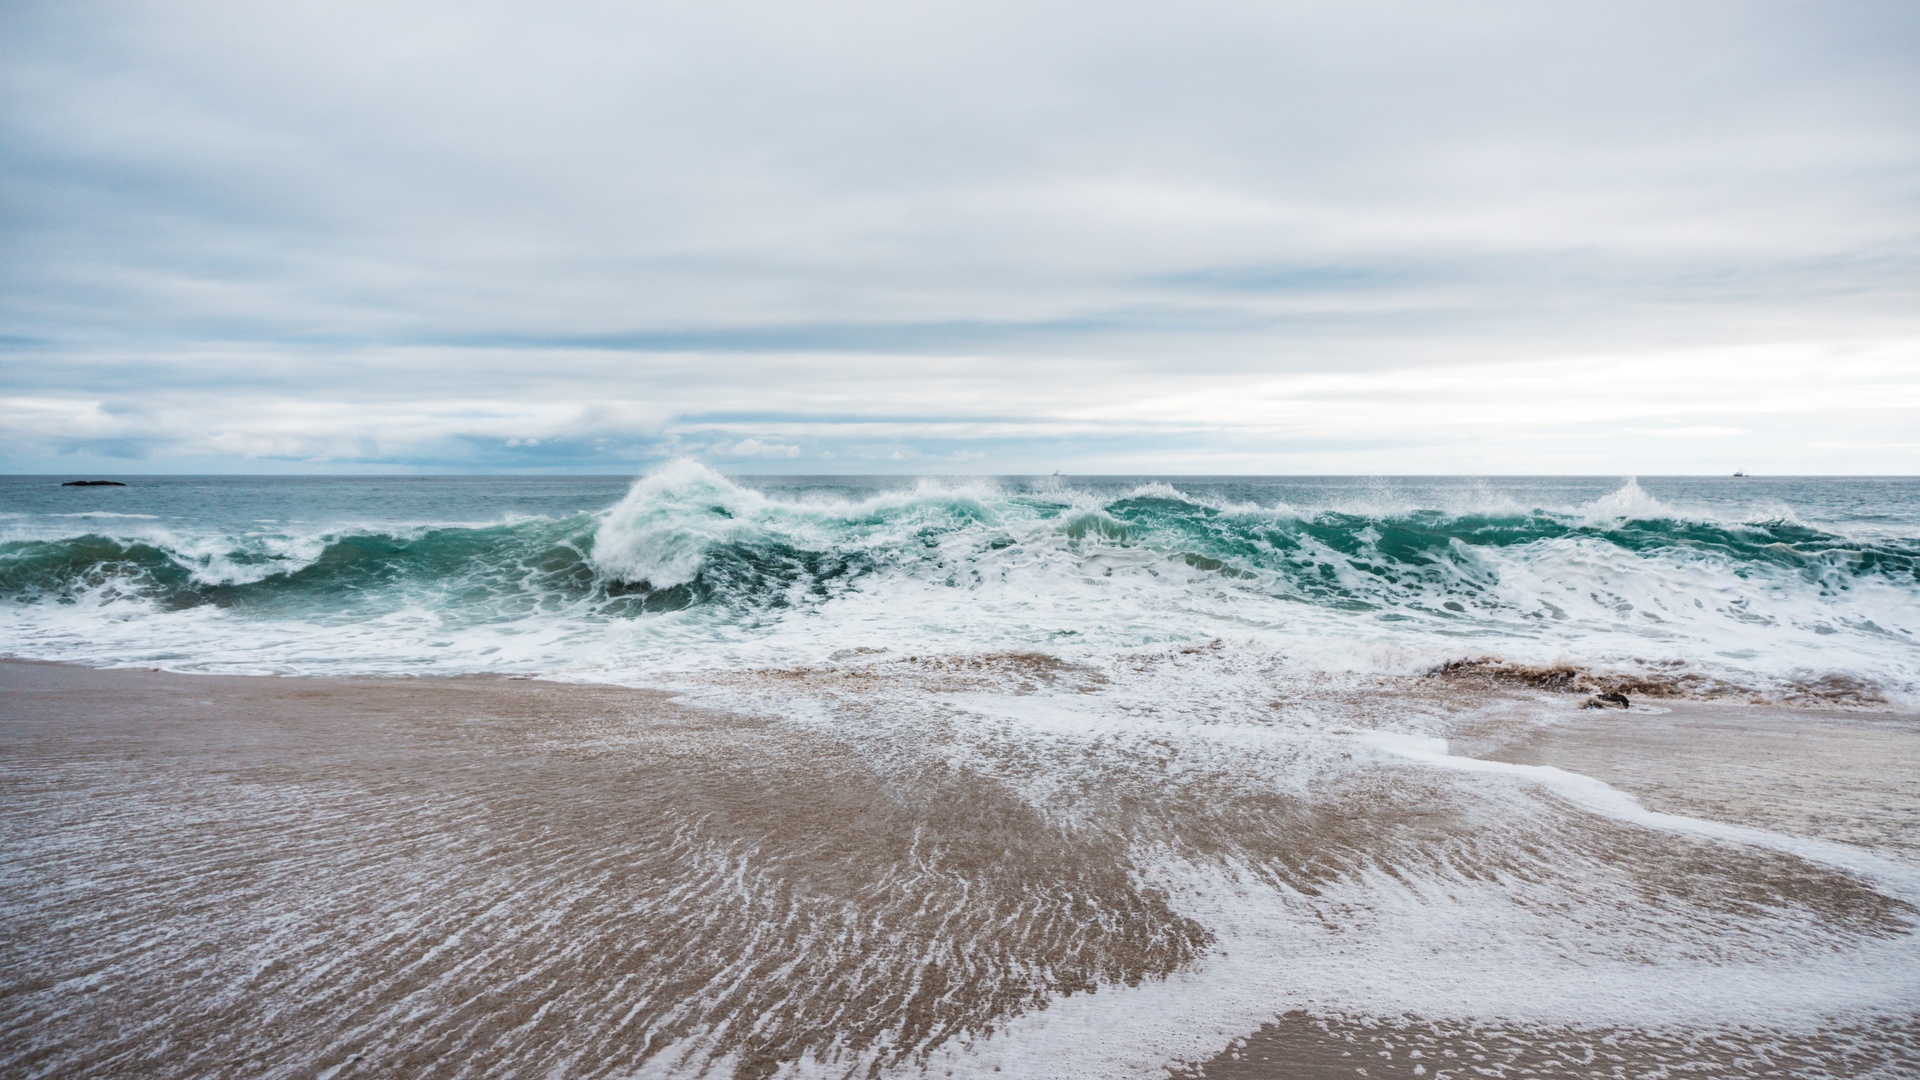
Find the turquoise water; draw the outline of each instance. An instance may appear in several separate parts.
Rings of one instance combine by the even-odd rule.
[[[1438,1019],[1548,1047],[1572,1030],[1620,1049],[1610,1032],[1697,1032],[1726,1075],[1773,1075],[1779,1047],[1853,1038],[1881,1060],[1911,1061],[1920,976],[1909,713],[1846,715],[1662,701],[1659,688],[1735,701],[1920,704],[1920,481],[1591,478],[730,478],[677,461],[639,478],[129,478],[128,488],[60,488],[56,478],[0,478],[0,654],[97,664],[254,673],[517,674],[661,687],[738,725],[533,688],[511,720],[439,723],[429,710],[339,730],[420,749],[392,764],[308,751],[325,727],[279,725],[249,697],[210,745],[200,777],[109,745],[81,764],[55,729],[16,768],[23,822],[61,821],[67,845],[26,892],[72,909],[83,947],[115,939],[88,930],[132,879],[87,870],[139,860],[225,914],[234,985],[253,986],[270,955],[336,955],[336,935],[291,950],[282,929],[331,925],[309,903],[363,902],[379,988],[400,927],[415,927],[432,1000],[472,1001],[520,942],[568,938],[543,952],[581,1007],[563,1007],[562,1070],[611,1026],[632,1026],[662,1076],[733,1073],[714,1034],[779,1023],[838,1040],[849,1000],[902,1003],[870,1014],[874,1041],[780,1075],[1161,1076],[1282,1015]],[[1054,981],[1038,940],[1148,942],[1136,893],[1205,934],[1206,948],[1163,977],[1102,976],[1097,995]],[[1615,671],[1641,679],[1630,714],[1583,712],[1581,696],[1415,677],[1449,661],[1484,658]],[[1623,778],[1655,758],[1685,799],[1612,787],[1574,761],[1491,754],[1555,731],[1590,732]],[[959,1008],[952,985],[1017,986],[1032,971],[1047,1007],[1007,1016],[998,1005],[930,1040],[921,1001]],[[266,918],[230,875],[276,865],[294,905]],[[418,994],[393,999],[391,1046],[420,1046]],[[362,827],[371,800],[394,798],[395,845]],[[213,971],[143,945],[133,970]],[[574,945],[601,932],[622,951],[597,970]],[[1833,1045],[1815,1075],[1861,1075]],[[699,928],[693,945],[656,947],[671,927]],[[75,900],[75,874],[113,895]],[[167,712],[129,693],[129,716]],[[586,837],[570,864],[554,838]],[[532,1045],[501,1024],[508,1056]],[[1099,873],[1060,872],[1063,852]],[[52,995],[46,1016],[81,1015]]]
[[[129,478],[127,488],[66,488],[50,477],[0,477],[0,648],[14,655],[217,670],[346,671],[520,671],[631,679],[704,664],[810,662],[847,648],[1123,650],[1185,640],[1231,638],[1308,669],[1407,671],[1466,654],[1618,666],[1683,664],[1746,685],[1843,675],[1907,696],[1920,675],[1920,480],[1768,478],[726,478],[683,461],[641,478]]]

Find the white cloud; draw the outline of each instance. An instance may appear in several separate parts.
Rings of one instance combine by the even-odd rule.
[[[1748,434],[1752,430],[1747,428],[1709,425],[1695,425],[1672,427],[1631,427],[1622,430],[1621,434],[1635,436],[1646,436],[1670,438],[1725,438]]]
[[[753,438],[748,438],[732,445],[726,452],[735,458],[798,458],[802,450],[795,445],[766,442]]]
[[[170,6],[15,4],[0,8],[0,185],[9,210],[0,248],[0,388],[22,402],[5,414],[4,466],[31,469],[80,453],[211,468],[230,461],[388,462],[419,467],[584,467],[691,449],[766,467],[832,453],[841,462],[979,461],[979,467],[1290,466],[1584,467],[1658,440],[1673,467],[1741,439],[1798,447],[1809,466],[1885,464],[1880,451],[1845,459],[1851,425],[1915,426],[1910,342],[1920,337],[1919,66],[1912,4],[1391,4],[1363,9],[1287,3],[801,5],[411,4],[253,5],[187,0]],[[1892,365],[1876,377],[1845,355],[1855,347]],[[1754,417],[1790,417],[1825,450]]]
[[[620,403],[578,404],[440,400],[381,402],[327,401],[167,395],[132,404],[81,398],[0,398],[0,437],[18,457],[94,451],[104,444],[126,446],[129,456],[151,459],[280,458],[298,461],[416,460],[425,456],[460,457],[460,444],[472,441],[529,449],[556,442],[581,442],[618,435],[637,442],[652,441],[661,425],[644,406]]]

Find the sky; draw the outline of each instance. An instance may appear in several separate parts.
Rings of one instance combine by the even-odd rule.
[[[293,472],[629,472],[688,455],[732,473],[1920,473],[1920,4],[1897,2],[1044,2],[299,2],[11,2],[0,6],[0,471],[44,473]]]

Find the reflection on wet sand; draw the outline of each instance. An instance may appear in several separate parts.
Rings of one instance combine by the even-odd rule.
[[[1262,1027],[1210,1061],[1174,1068],[1171,1080],[1352,1080],[1357,1077],[1422,1077],[1433,1080],[1532,1080],[1536,1078],[1700,1077],[1907,1076],[1920,1064],[1920,1023],[1838,1027],[1810,1034],[1736,1028],[1709,1032],[1528,1027],[1494,1022],[1435,1022],[1406,1017],[1385,1021],[1346,1017],[1314,1017],[1294,1011]]]
[[[1688,1060],[1734,1075],[1853,1075],[1912,1064],[1919,1041],[1909,1014],[1826,1033],[1503,1024],[1486,1017],[1356,1020],[1334,1000],[1345,949],[1379,981],[1440,987],[1483,946],[1543,964],[1512,979],[1695,978],[1727,969],[1765,980],[1909,939],[1916,911],[1869,881],[1784,853],[1637,827],[1569,809],[1527,786],[1475,781],[1381,757],[1308,717],[1202,730],[1176,707],[1184,657],[1107,673],[1019,654],[742,673],[734,690],[814,703],[820,723],[695,707],[654,692],[489,678],[398,680],[226,678],[0,663],[0,917],[0,1066],[14,1075],[874,1075],[927,1069],[1079,1076],[1072,1044],[1048,1057],[1014,1053],[1042,1011],[1095,1000],[1102,1018],[1085,1038],[1145,1040],[1128,1069],[1242,1077],[1349,1076],[1359,1054],[1373,1076],[1473,1061],[1477,1075],[1576,1075],[1603,1062],[1633,1076]],[[1214,1060],[1157,1048],[1135,992],[1177,977],[1205,986],[1231,947],[1274,981],[1213,988],[1251,1021],[1213,1018],[1244,1041]],[[1269,957],[1190,883],[1222,879],[1289,934]],[[1451,707],[1373,686],[1334,702],[1349,720],[1373,709]],[[1431,910],[1487,936],[1468,943],[1444,921],[1427,944],[1406,935]],[[1294,987],[1322,1003],[1310,1013],[1288,1003]]]
[[[1065,992],[1160,975],[1195,956],[1207,933],[1132,881],[1112,840],[1055,828],[989,782],[937,766],[882,777],[831,741],[762,722],[675,707],[655,693],[502,680],[357,681],[206,678],[5,664],[5,985],[0,1056],[15,1075],[310,1073],[346,1065],[368,1074],[613,1075],[657,1057],[686,1068],[720,1059],[724,1075],[763,1076],[805,1055],[887,1063]]]

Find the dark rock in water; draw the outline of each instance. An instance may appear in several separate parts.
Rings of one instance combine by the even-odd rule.
[[[65,482],[60,486],[94,487],[101,486],[128,486],[124,483],[110,480],[77,480]]]
[[[1630,700],[1625,694],[1614,692],[1602,692],[1595,695],[1582,705],[1582,709],[1596,709],[1613,708],[1626,709],[1630,707]]]

